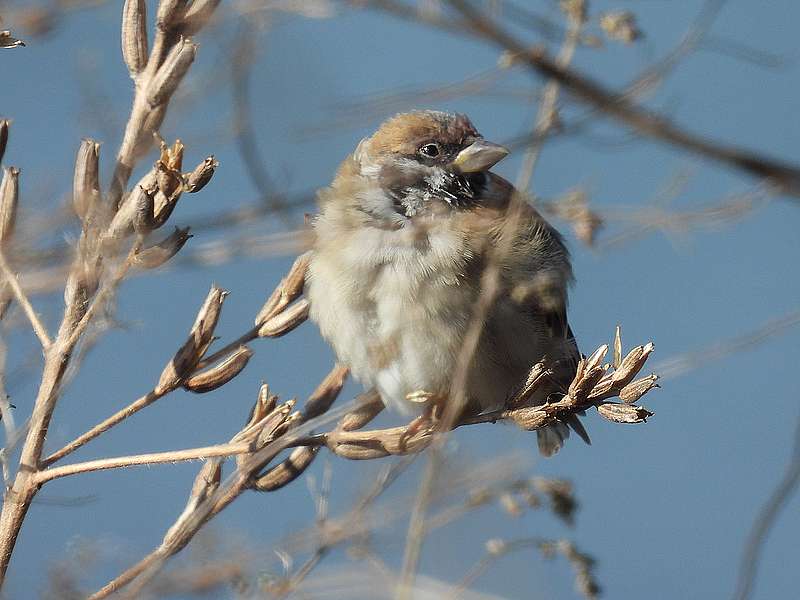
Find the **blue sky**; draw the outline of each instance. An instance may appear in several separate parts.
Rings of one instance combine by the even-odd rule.
[[[421,569],[428,575],[456,582],[481,553],[487,537],[567,536],[598,559],[598,576],[610,599],[730,597],[742,548],[754,516],[779,479],[788,458],[798,410],[798,328],[789,328],[761,344],[665,380],[644,402],[657,414],[646,425],[615,426],[592,414],[585,420],[594,444],[570,443],[554,460],[538,460],[533,435],[502,425],[474,427],[454,435],[455,462],[466,465],[507,455],[526,458],[524,473],[569,478],[582,505],[574,528],[568,529],[540,511],[513,520],[494,508],[435,533],[425,547]],[[627,345],[655,341],[653,366],[751,331],[800,306],[798,203],[780,196],[731,223],[670,233],[656,232],[608,248],[601,245],[641,209],[695,210],[752,190],[750,179],[679,151],[632,137],[613,123],[598,121],[582,134],[555,139],[543,152],[531,189],[547,199],[584,187],[594,208],[611,216],[599,249],[589,249],[569,234],[577,281],[571,293],[570,321],[584,352],[609,341],[618,322]],[[260,33],[251,85],[252,121],[264,162],[277,188],[301,193],[326,185],[340,160],[388,114],[359,110],[356,119],[340,122],[341,108],[390,91],[435,88],[494,68],[499,53],[487,45],[392,19],[380,13],[343,10],[333,19],[276,18]],[[0,114],[14,120],[5,163],[22,167],[22,219],[57,206],[70,191],[73,158],[81,137],[97,137],[107,172],[129,107],[131,86],[118,49],[119,2],[67,16],[51,36],[28,39],[28,47],[0,54],[3,90]],[[243,333],[293,256],[243,256],[223,265],[175,268],[126,282],[119,295],[119,313],[126,327],[107,334],[65,392],[47,442],[54,449],[151,388],[173,348],[179,345],[212,281],[231,291],[218,332],[226,340]],[[796,32],[800,9],[793,1],[753,2],[729,1],[711,29],[716,48],[734,43],[784,58],[778,67],[765,68],[710,49],[692,54],[645,102],[695,132],[799,163],[796,100],[800,87]],[[198,465],[177,465],[79,476],[49,484],[29,514],[11,568],[8,598],[30,597],[41,588],[42,563],[72,554],[86,541],[100,542],[102,561],[84,581],[95,588],[153,546],[181,510]],[[221,391],[201,396],[175,393],[74,455],[75,460],[205,445],[226,440],[240,427],[262,379],[284,397],[307,395],[332,364],[333,355],[310,323],[284,339],[255,342],[256,355],[244,373]],[[214,180],[202,193],[183,198],[172,220],[183,226],[258,198],[228,133],[232,114],[227,51],[236,35],[237,23],[229,19],[201,39],[197,64],[185,89],[191,92],[166,121],[163,135],[184,140],[190,165],[212,152],[221,163]],[[579,50],[574,66],[611,86],[621,86],[677,44],[701,8],[701,1],[592,2],[592,10],[635,9],[646,38],[638,45]],[[309,522],[313,507],[305,484],[298,482],[277,494],[245,496],[211,525],[215,535],[241,538],[264,555],[264,570],[276,569],[271,545]],[[479,96],[397,105],[466,112],[488,140],[507,141],[530,126],[535,110],[530,97],[540,82],[516,70]],[[570,569],[524,552],[504,560],[478,581],[476,588],[508,598],[573,598]],[[800,575],[785,562],[796,554],[800,509],[797,496],[786,506],[765,548],[755,598],[788,597],[800,584]],[[380,465],[333,460],[333,510],[343,510],[376,474]],[[20,417],[30,410],[38,372],[8,380]],[[403,538],[403,523],[379,536],[388,563],[397,566]],[[11,366],[23,365],[34,345],[29,336],[11,333]],[[53,328],[60,297],[34,299]],[[522,151],[499,164],[496,171],[514,181]],[[278,220],[256,222],[248,231],[263,234],[284,228]],[[215,233],[198,232],[185,250],[214,242]],[[419,473],[412,470],[397,497],[414,491]],[[659,200],[678,178],[686,182],[669,202]],[[556,18],[555,2],[540,1],[535,10]],[[586,110],[568,102],[564,118],[578,118]],[[311,205],[289,216],[297,225]],[[341,552],[329,564],[348,564]],[[323,460],[311,470],[319,478]]]

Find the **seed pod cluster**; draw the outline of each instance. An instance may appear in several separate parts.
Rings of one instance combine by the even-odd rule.
[[[164,369],[154,390],[156,394],[162,395],[181,386],[194,372],[197,366],[214,340],[214,333],[227,292],[214,285],[211,289],[195,320],[185,343],[176,353]]]
[[[589,437],[576,415],[587,408],[596,406],[601,416],[618,423],[643,423],[652,413],[646,409],[632,404],[657,386],[658,376],[654,374],[638,379],[634,379],[641,370],[654,350],[654,345],[650,343],[633,348],[623,358],[621,338],[617,328],[614,342],[613,365],[602,364],[610,348],[606,345],[601,346],[590,355],[579,360],[574,377],[564,397],[558,401],[537,405],[526,405],[526,402],[548,374],[545,362],[534,365],[521,389],[508,403],[503,417],[512,420],[523,429],[536,430],[559,421],[565,423],[589,444]],[[618,396],[623,404],[605,401]]]

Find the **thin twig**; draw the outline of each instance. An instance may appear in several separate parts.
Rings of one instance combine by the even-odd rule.
[[[800,418],[798,418],[794,433],[793,450],[783,477],[763,506],[754,522],[742,555],[739,568],[737,585],[733,595],[733,600],[747,600],[751,598],[762,553],[768,535],[781,511],[796,490],[800,482]]]
[[[357,401],[350,401],[339,407],[312,419],[291,430],[243,461],[218,490],[196,506],[190,515],[186,516],[180,524],[179,528],[170,530],[171,535],[149,554],[91,596],[91,600],[105,598],[126,586],[136,579],[137,583],[130,592],[135,595],[159,572],[166,561],[185,546],[202,526],[229,505],[249,487],[253,472],[261,469],[271,460],[295,441],[309,435],[314,429],[327,424],[349,413],[358,406]]]
[[[523,163],[515,186],[517,190],[524,193],[528,188],[544,143],[558,121],[557,108],[560,86],[559,82],[551,79],[545,86],[537,114],[531,142],[523,158]],[[567,68],[571,63],[580,40],[583,23],[583,17],[575,13],[569,13],[568,20],[568,27],[564,40],[556,58],[556,64],[563,68]]]
[[[252,451],[252,445],[247,443],[240,443],[236,444],[225,444],[187,449],[107,458],[65,465],[42,470],[37,475],[36,481],[41,484],[55,479],[83,473],[136,466],[145,466],[157,464],[172,463],[200,460],[217,457],[228,457],[247,453]]]
[[[55,452],[54,452],[42,460],[41,464],[43,468],[48,466],[68,455],[142,409],[164,396],[152,390],[91,428]]]
[[[764,156],[748,149],[713,142],[675,125],[662,115],[633,103],[626,96],[608,89],[588,77],[573,70],[562,68],[543,52],[538,50],[532,51],[508,32],[500,28],[489,15],[475,9],[465,0],[448,0],[449,4],[462,14],[472,28],[473,33],[498,45],[540,75],[555,80],[577,97],[600,111],[646,136],[678,147],[690,152],[721,163],[759,178],[769,179],[783,190],[785,194],[800,198],[800,167]]]
[[[48,350],[53,343],[45,327],[30,302],[7,261],[4,251],[0,248],[0,271],[11,288],[15,298],[22,308],[31,324],[33,330],[39,339],[44,351]]]

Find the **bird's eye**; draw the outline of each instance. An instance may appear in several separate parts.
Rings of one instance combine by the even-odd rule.
[[[429,143],[422,146],[418,151],[425,156],[432,158],[438,156],[440,152],[438,145],[433,143]]]

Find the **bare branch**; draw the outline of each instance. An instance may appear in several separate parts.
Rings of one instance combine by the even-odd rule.
[[[27,297],[18,280],[7,261],[4,251],[0,247],[0,270],[5,280],[9,285],[15,298],[22,308],[31,324],[32,329],[38,337],[44,351],[48,350],[53,343],[44,325]]]

